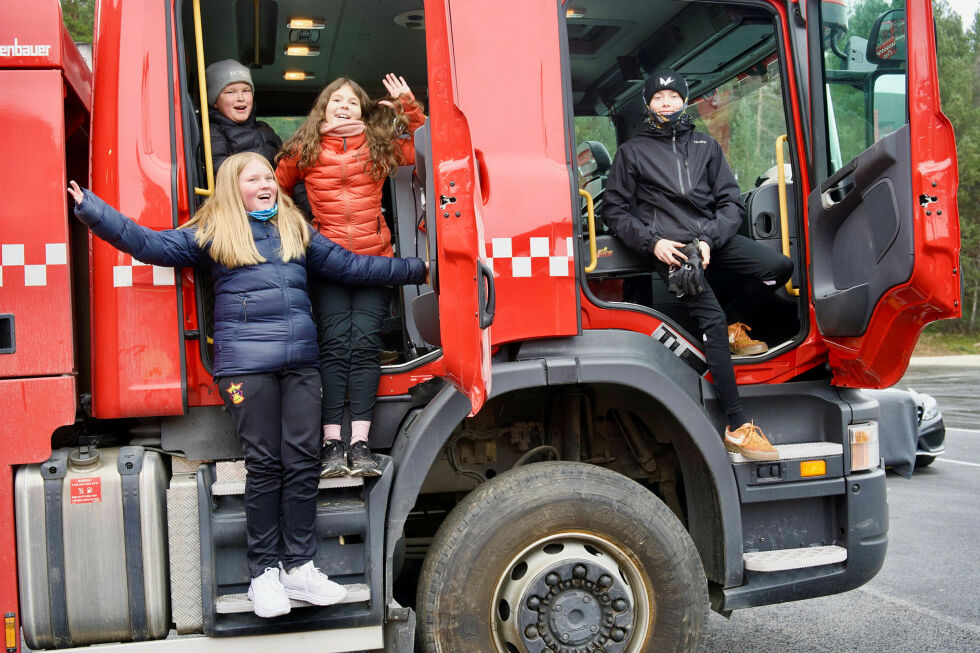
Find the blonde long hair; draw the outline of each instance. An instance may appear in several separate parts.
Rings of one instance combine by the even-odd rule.
[[[296,159],[299,169],[317,165],[321,151],[320,127],[325,121],[325,112],[331,96],[344,85],[349,85],[360,102],[367,146],[370,154],[370,161],[367,165],[372,177],[378,180],[395,173],[398,167],[404,164],[400,149],[395,143],[395,139],[408,130],[409,120],[400,102],[391,97],[395,110],[371,100],[362,87],[353,80],[343,77],[334,80],[321,91],[307,117],[291,138],[287,140],[276,160],[286,157]]]
[[[271,173],[273,169],[266,158],[254,152],[243,152],[228,157],[218,170],[214,193],[182,228],[197,227],[195,239],[201,248],[210,245],[209,254],[213,260],[230,268],[254,265],[266,262],[257,249],[251,230],[248,217],[239,189],[239,177],[244,168],[253,162],[261,162]],[[278,192],[278,214],[269,221],[278,228],[281,243],[280,258],[285,262],[304,257],[310,241],[310,230],[301,212],[286,194]]]

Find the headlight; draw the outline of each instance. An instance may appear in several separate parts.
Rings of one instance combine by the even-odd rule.
[[[851,455],[851,472],[871,469],[877,467],[879,463],[879,449],[878,422],[868,422],[849,425],[848,429]]]
[[[922,401],[922,421],[925,422],[936,418],[939,414],[938,404],[935,398],[926,394],[920,394],[919,396]]]

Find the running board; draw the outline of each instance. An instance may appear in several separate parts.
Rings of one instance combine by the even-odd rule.
[[[218,597],[215,604],[215,611],[219,614],[249,613],[253,611],[252,601],[248,597],[246,593],[222,595]],[[347,596],[337,604],[368,602],[370,598],[370,590],[367,584],[352,584],[343,586],[347,591]],[[300,608],[319,607],[307,602],[294,599],[290,599],[291,608]]]
[[[837,545],[821,546],[745,553],[743,557],[745,569],[750,571],[765,572],[773,572],[814,567],[839,563],[847,560],[847,550]]]
[[[233,461],[217,462],[215,466],[216,479],[211,488],[212,495],[219,496],[240,495],[244,493],[247,474],[243,460]],[[318,489],[345,487],[355,487],[364,485],[364,477],[355,477],[346,476],[319,480]]]
[[[779,460],[789,460],[826,458],[832,456],[842,456],[844,447],[840,444],[823,442],[802,443],[773,445],[779,454]],[[731,463],[736,464],[759,462],[745,457],[740,453],[728,452]]]

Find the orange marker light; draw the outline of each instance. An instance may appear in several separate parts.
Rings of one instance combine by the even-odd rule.
[[[5,614],[5,641],[6,649],[9,653],[15,651],[17,647],[17,634],[15,613],[9,612]]]
[[[810,460],[801,462],[800,467],[800,472],[802,477],[806,477],[821,476],[827,473],[825,460]]]

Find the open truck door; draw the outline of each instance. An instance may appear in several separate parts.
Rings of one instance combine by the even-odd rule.
[[[486,260],[481,212],[482,196],[478,166],[466,117],[456,104],[452,44],[448,0],[426,3],[426,27],[430,120],[416,133],[417,169],[424,185],[426,230],[430,251],[438,255],[430,270],[430,281],[438,297],[439,335],[447,378],[470,399],[472,415],[481,409],[490,391],[490,326],[493,322],[495,301],[493,274]],[[434,304],[423,296],[414,308],[417,322],[424,322],[423,312],[434,310]]]
[[[808,9],[813,115],[815,185],[808,198],[809,270],[817,326],[827,344],[835,385],[886,388],[902,378],[921,329],[931,321],[960,315],[959,228],[956,201],[957,174],[953,128],[940,109],[934,27],[930,0],[907,0],[906,9],[892,9],[876,16],[865,11],[865,0],[846,6],[832,2],[811,2]]]

